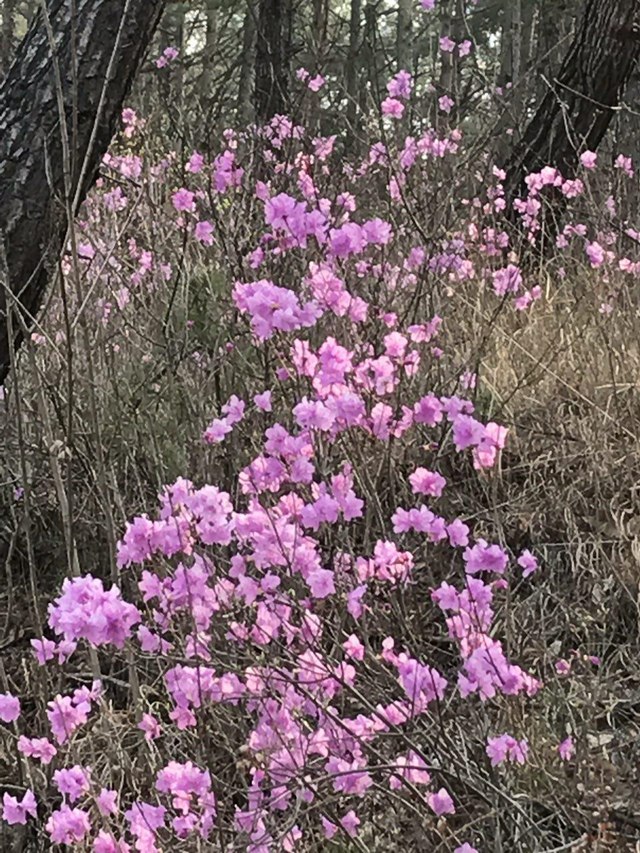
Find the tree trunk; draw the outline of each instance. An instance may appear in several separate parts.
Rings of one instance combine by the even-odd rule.
[[[596,150],[607,130],[640,54],[640,0],[587,0],[582,19],[559,71],[507,162],[505,192],[508,203],[524,193],[524,176],[548,165],[558,168],[565,177],[570,177],[575,173],[580,153],[585,150]]]
[[[0,78],[6,73],[8,69],[13,56],[14,44],[15,20],[15,0],[3,0],[2,7],[2,25],[0,31]]]
[[[243,26],[243,37],[240,72],[238,87],[237,113],[239,122],[243,125],[249,124],[253,117],[253,105],[252,98],[254,90],[254,73],[256,61],[256,45],[257,19],[258,13],[255,0],[247,0]]]
[[[377,99],[379,92],[378,45],[378,38],[379,0],[367,0],[364,11],[364,25],[362,45],[362,60],[363,64],[362,73],[363,78],[361,82],[359,94],[360,98],[359,110],[362,117],[368,113],[368,101],[371,96]]]
[[[414,4],[413,0],[398,0],[396,40],[396,49],[397,71],[401,70],[412,71],[413,50],[412,35],[412,23],[414,12]]]
[[[201,97],[206,104],[211,97],[211,92],[213,75],[212,74],[215,58],[218,39],[219,9],[219,0],[207,0],[206,5],[206,27],[205,42],[202,60],[202,68],[199,83]]]
[[[537,15],[536,61],[539,68],[546,69],[547,74],[556,74],[566,53],[576,16],[580,14],[582,3],[577,0],[539,0]],[[542,76],[538,75],[536,90],[536,98],[541,99],[547,93],[546,82]]]
[[[522,62],[522,0],[505,0],[501,39],[501,66],[497,84],[504,89],[509,83],[515,85],[519,82]]]
[[[349,36],[349,43],[346,70],[345,85],[348,102],[347,107],[347,124],[350,131],[354,134],[358,110],[359,94],[358,88],[359,80],[359,63],[362,4],[361,0],[351,0],[350,9]]]
[[[22,324],[30,328],[43,300],[50,273],[59,255],[68,225],[68,208],[74,215],[95,179],[98,167],[111,139],[136,70],[155,29],[164,4],[161,0],[54,0],[47,0],[46,9],[55,42],[53,53],[42,9],[21,44],[15,59],[0,88],[0,251],[5,256],[8,280],[0,282],[0,385],[9,371],[12,348],[17,348],[23,338]],[[59,97],[64,107],[62,116],[59,110]],[[55,85],[59,74],[61,92]]]
[[[327,35],[329,8],[329,0],[313,0],[313,9],[312,32],[311,36],[313,60],[314,64],[312,70],[315,72],[320,72],[324,66],[327,43]]]
[[[513,131],[520,125],[526,94],[521,78],[524,65],[528,64],[527,44],[530,48],[531,36],[530,28],[532,23],[533,5],[528,2],[529,10],[528,30],[525,36],[526,43],[523,57],[523,17],[522,0],[504,0],[502,15],[501,42],[501,62],[497,81],[502,93],[504,109],[495,128],[495,138],[493,148],[494,155],[500,163],[510,152],[514,140],[506,133],[509,128]]]
[[[180,114],[183,106],[184,86],[184,65],[185,61],[184,52],[186,4],[182,3],[173,3],[162,18],[160,29],[162,48],[171,47],[176,48],[179,52],[179,59],[173,66],[170,74],[164,74],[160,75],[161,87],[161,96],[166,105],[173,109],[177,108],[177,113]]]
[[[265,123],[275,115],[284,113],[287,107],[289,90],[289,65],[291,50],[291,0],[260,0],[258,22],[255,73],[255,102],[256,118],[259,123]]]

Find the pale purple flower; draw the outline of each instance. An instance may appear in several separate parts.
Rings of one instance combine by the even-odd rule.
[[[575,746],[573,740],[571,736],[569,736],[559,744],[558,748],[558,752],[561,759],[565,761],[569,760],[574,754],[575,750]]]
[[[445,788],[441,788],[437,792],[429,794],[427,799],[430,807],[437,816],[455,813],[455,807],[452,798]]]
[[[534,555],[528,550],[524,550],[519,557],[517,561],[518,565],[523,569],[523,577],[526,578],[535,572],[538,568],[538,562]]]
[[[0,720],[6,723],[13,722],[19,718],[21,711],[20,702],[18,698],[9,693],[4,694],[0,694]]]
[[[580,157],[580,161],[583,167],[590,170],[595,168],[597,161],[597,154],[592,151],[584,151]]]

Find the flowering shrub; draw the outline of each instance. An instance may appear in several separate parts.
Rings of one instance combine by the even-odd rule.
[[[127,522],[117,546],[117,583],[108,583],[91,571],[66,578],[49,608],[45,635],[31,641],[37,676],[51,690],[42,707],[26,713],[11,692],[0,696],[0,718],[7,743],[14,740],[26,783],[2,799],[2,819],[9,825],[38,823],[50,843],[98,853],[195,849],[303,850],[333,843],[374,850],[388,816],[399,830],[418,824],[431,849],[474,850],[474,808],[509,800],[509,782],[531,762],[555,762],[554,773],[574,755],[574,743],[558,725],[551,756],[528,741],[526,721],[544,689],[541,662],[528,659],[526,642],[514,642],[504,613],[523,578],[534,584],[539,561],[529,549],[508,547],[498,523],[479,525],[455,510],[460,483],[494,483],[512,436],[477,392],[477,373],[446,350],[448,293],[471,284],[483,305],[498,313],[536,311],[544,290],[528,278],[499,223],[505,203],[500,169],[472,201],[459,195],[457,228],[444,227],[434,237],[425,218],[464,142],[461,131],[400,133],[415,88],[405,71],[390,79],[379,117],[394,127],[357,162],[340,162],[334,137],[312,137],[284,116],[253,132],[224,131],[222,148],[211,158],[192,151],[183,170],[173,154],[153,163],[144,154],[144,122],[127,109],[123,137],[104,161],[104,172],[78,226],[78,257],[64,262],[70,280],[77,262],[96,293],[95,331],[105,365],[119,362],[143,316],[151,342],[175,330],[175,369],[188,392],[208,371],[216,377],[216,397],[196,394],[201,410],[189,440],[198,448],[207,476],[180,477],[162,489],[157,505]],[[583,152],[580,178],[566,179],[552,168],[527,177],[527,196],[515,203],[525,235],[533,243],[540,229],[548,190],[579,200],[597,163],[593,152]],[[194,316],[187,293],[175,329],[158,319],[157,305],[172,307],[179,281],[173,256],[182,245],[184,266],[193,271],[217,264],[229,278],[215,295],[210,317]],[[558,251],[580,246],[590,265],[636,276],[639,264],[608,249],[615,241],[574,220],[557,237]],[[144,242],[149,211],[135,194],[140,181],[153,200],[151,229],[161,252]],[[442,39],[440,49],[466,56],[472,45]],[[250,155],[256,140],[261,145],[260,179],[251,169]],[[321,91],[325,79],[298,75],[313,96]],[[160,69],[177,58],[167,49],[155,63]],[[615,166],[632,174],[624,157]]]

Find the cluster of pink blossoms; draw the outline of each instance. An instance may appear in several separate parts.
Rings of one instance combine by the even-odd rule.
[[[247,253],[242,278],[234,283],[230,300],[257,348],[267,342],[277,368],[245,400],[232,393],[202,435],[212,454],[234,429],[248,437],[246,453],[232,486],[203,485],[181,478],[161,492],[158,516],[141,515],[130,521],[118,545],[117,568],[137,581],[135,601],[90,575],[67,580],[49,610],[48,629],[58,639],[40,638],[31,644],[39,664],[63,664],[79,648],[123,650],[162,672],[153,685],[165,701],[144,709],[136,724],[143,747],[160,750],[165,741],[193,743],[212,718],[235,719],[245,787],[232,800],[217,777],[225,768],[200,766],[197,761],[166,761],[134,801],[97,782],[96,772],[68,756],[107,706],[102,683],[55,696],[46,707],[49,736],[19,734],[18,749],[24,760],[55,768],[51,778],[59,804],[44,823],[52,842],[102,853],[154,853],[165,843],[208,840],[217,827],[251,853],[295,849],[308,839],[359,836],[376,791],[388,790],[409,796],[439,819],[463,811],[435,756],[420,748],[419,729],[452,702],[534,695],[542,684],[510,660],[495,635],[493,601],[508,584],[511,556],[505,548],[473,535],[470,525],[442,509],[449,482],[438,469],[441,455],[481,472],[496,466],[508,440],[506,427],[483,419],[473,401],[436,388],[430,368],[443,358],[440,315],[407,311],[423,277],[452,285],[474,280],[521,311],[542,297],[508,251],[508,234],[471,220],[467,229],[431,245],[417,245],[401,216],[404,191],[422,168],[456,154],[462,137],[455,129],[441,136],[431,127],[393,147],[376,141],[360,164],[344,165],[345,186],[326,188],[335,136],[304,140],[303,129],[281,115],[259,131],[271,177],[248,187],[236,133],[225,132],[224,149],[210,164],[195,150],[170,196],[171,226],[193,236],[199,252],[214,246],[208,193],[257,199],[265,230]],[[419,656],[406,636],[391,636],[377,619],[423,581],[450,564],[457,582],[443,581],[431,593],[458,659],[444,672]],[[517,208],[532,237],[539,226],[543,192],[557,190],[570,200],[585,191],[583,178],[566,180],[554,170],[544,169],[527,179],[528,195]],[[132,285],[117,292],[114,304],[125,312],[133,291],[146,281],[151,292],[171,277],[171,267],[131,238]],[[365,500],[369,474],[382,458],[388,461],[410,507]],[[504,733],[487,739],[486,754],[493,764],[526,762],[529,743]],[[402,70],[388,84],[383,113],[399,119],[414,91],[411,76]],[[35,793],[29,789],[20,798],[4,794],[3,820],[23,824],[39,812]],[[503,173],[496,169],[485,200],[468,200],[471,213],[493,214],[504,209]],[[383,220],[360,197],[377,178],[384,178],[391,212]],[[140,180],[145,164],[132,154],[106,160],[126,181]],[[585,244],[593,268],[613,261],[604,236]],[[0,698],[0,721],[14,725],[20,717],[20,702],[8,693]],[[126,194],[112,190],[101,195],[103,205],[114,217],[128,205]],[[526,550],[516,560],[525,578],[537,571],[536,558]],[[86,244],[83,263],[93,264],[107,249]],[[464,56],[471,46],[448,39],[440,48]],[[560,239],[586,238],[588,232],[575,222]],[[314,92],[324,84],[320,77],[300,76]],[[563,761],[574,753],[569,738],[559,746]],[[589,173],[597,162],[585,152],[581,166]],[[258,452],[255,447],[257,422],[265,433]],[[164,177],[172,166],[168,157],[155,174]],[[615,165],[629,175],[633,165],[624,158]],[[474,853],[470,843],[456,853]]]

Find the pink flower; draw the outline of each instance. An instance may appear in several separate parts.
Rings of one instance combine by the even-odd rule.
[[[361,584],[350,592],[347,594],[347,610],[352,617],[357,620],[361,617],[367,607],[362,604],[362,599],[367,591],[367,584]]]
[[[58,634],[63,636],[65,641],[75,642],[83,638],[95,646],[111,644],[122,649],[127,638],[131,635],[133,626],[140,621],[140,614],[135,606],[123,600],[120,590],[114,584],[109,591],[104,589],[102,581],[88,574],[82,577],[67,579],[63,582],[62,593],[49,608],[49,625]]]
[[[457,47],[458,49],[458,54],[460,58],[467,56],[471,51],[472,46],[472,42],[468,39],[459,43]]]
[[[404,70],[400,70],[387,84],[387,89],[388,93],[391,98],[409,98],[412,90],[412,78],[410,73]]]
[[[474,546],[465,550],[463,557],[466,564],[466,571],[468,575],[473,575],[481,571],[489,571],[499,574],[503,574],[508,564],[508,555],[497,545],[489,545],[484,539],[479,538]]]
[[[104,830],[100,830],[93,843],[92,853],[131,853],[131,847],[124,841],[117,841],[110,832]]]
[[[232,431],[232,426],[228,423],[226,419],[214,419],[203,433],[203,439],[206,444],[216,444],[222,442],[226,436]]]
[[[443,787],[436,792],[429,794],[427,800],[430,807],[437,816],[455,813],[455,807],[452,799],[448,792]]]
[[[599,243],[594,241],[595,242],[588,243],[586,247],[586,253],[592,268],[598,268],[605,262],[605,252],[603,248]]]
[[[592,151],[584,151],[580,157],[580,161],[583,167],[590,170],[595,168],[597,161],[597,154]]]
[[[364,222],[362,227],[362,231],[368,243],[379,245],[387,245],[391,240],[393,236],[393,232],[391,224],[379,218],[376,218],[371,220]]]
[[[185,188],[181,188],[172,194],[172,203],[177,212],[193,211],[195,208],[195,194]]]
[[[34,738],[30,739],[24,736],[20,736],[18,740],[18,749],[23,755],[37,759],[41,761],[43,765],[49,765],[57,753],[55,746],[46,738]]]
[[[311,91],[316,92],[326,83],[325,78],[319,74],[308,81],[307,86]]]
[[[47,715],[55,740],[60,744],[65,743],[77,729],[87,721],[90,704],[85,701],[80,701],[76,704],[71,697],[58,695],[48,705]]]
[[[524,550],[519,557],[517,561],[518,565],[523,569],[523,577],[526,578],[535,572],[538,568],[538,562],[534,555],[528,550]]]
[[[110,814],[114,814],[118,811],[117,802],[118,796],[117,791],[103,788],[97,796],[96,799],[96,804],[100,813],[103,817],[107,817]]]
[[[401,119],[405,110],[405,105],[399,100],[395,98],[389,97],[382,102],[381,107],[382,114],[385,116],[389,116],[395,119]]]
[[[194,233],[197,240],[209,246],[214,243],[213,232],[214,228],[211,222],[205,220],[203,221],[199,221],[195,224]]]
[[[3,800],[2,817],[5,822],[12,825],[19,824],[26,825],[27,815],[37,819],[37,803],[34,794],[29,788],[23,796],[19,803],[17,798],[6,793],[3,796]]]
[[[325,838],[330,839],[335,835],[338,830],[338,826],[330,821],[323,815],[321,815],[321,822]]]
[[[438,102],[439,106],[442,112],[449,114],[455,105],[455,101],[447,95],[439,97]]]
[[[441,422],[443,415],[443,406],[440,400],[434,395],[430,394],[422,398],[414,405],[414,416],[416,423],[425,424],[429,426],[434,426]]]
[[[431,472],[424,468],[419,467],[408,477],[414,493],[428,495],[434,497],[440,497],[446,484],[446,479],[436,472]]]
[[[6,723],[13,722],[19,718],[21,711],[19,699],[10,694],[0,694],[0,720]]]
[[[222,407],[222,411],[225,416],[226,421],[232,426],[238,423],[243,419],[246,406],[245,402],[237,397],[236,395],[232,395],[226,403]]]
[[[138,725],[138,728],[144,732],[145,740],[150,741],[156,739],[161,736],[161,727],[157,719],[152,714],[144,713],[141,721]]]
[[[357,834],[357,828],[361,822],[354,810],[349,810],[340,820],[341,825],[347,834],[351,837],[355,837]]]
[[[362,252],[366,245],[365,235],[360,225],[353,222],[347,222],[339,228],[330,230],[329,237],[332,253],[338,258],[345,258],[352,254],[358,254]]]
[[[309,586],[311,594],[314,598],[322,599],[335,593],[334,574],[331,570],[318,568],[306,578]]]
[[[74,767],[56,770],[53,775],[53,780],[59,792],[69,799],[71,803],[76,802],[81,796],[89,791],[90,786],[88,770],[78,765],[72,766]]]
[[[436,0],[420,0],[422,9],[426,11],[430,11],[434,9]]]
[[[343,648],[347,656],[355,660],[363,660],[365,652],[365,647],[355,635],[351,634],[347,640],[343,644]]]
[[[490,421],[485,427],[485,433],[480,443],[473,451],[474,467],[478,470],[493,467],[497,461],[499,452],[504,448],[508,432],[506,428]]]
[[[519,764],[523,764],[526,762],[529,748],[526,739],[522,739],[522,740],[514,742],[511,746],[509,753],[511,760]]]
[[[619,154],[616,159],[614,165],[618,169],[623,170],[628,177],[632,178],[634,174],[633,162],[631,158],[626,156],[622,154]]]
[[[71,809],[67,804],[63,804],[58,810],[53,812],[46,824],[45,828],[49,834],[51,841],[56,844],[72,845],[76,842],[80,843],[91,830],[91,823],[88,813],[78,808]]]
[[[508,293],[516,293],[522,285],[522,277],[520,269],[516,265],[510,264],[506,267],[492,272],[493,285],[496,295],[501,296]]]
[[[450,543],[454,547],[467,547],[469,540],[469,527],[459,519],[454,519],[454,521],[447,525],[446,530]]]
[[[558,752],[560,757],[563,761],[567,761],[574,755],[575,749],[574,743],[572,738],[573,737],[569,736],[559,744],[558,748]]]
[[[269,389],[265,391],[257,394],[253,397],[253,401],[257,408],[258,408],[265,412],[272,412],[272,393]]]
[[[487,739],[486,752],[491,762],[494,767],[504,762],[508,756],[509,747],[513,740],[508,734],[503,735]]]
[[[421,784],[426,785],[430,783],[431,779],[427,766],[423,759],[413,751],[410,750],[406,755],[399,756],[396,760],[396,766],[394,771],[389,780],[389,785],[392,790],[396,790],[402,787],[403,783],[402,780],[406,780],[413,784]]]
[[[277,286],[267,279],[250,283],[237,283],[233,290],[233,300],[240,312],[250,316],[252,330],[258,339],[265,340],[271,338],[276,331],[288,331],[314,326],[321,312],[317,304],[312,301],[301,305],[298,296],[294,291]]]
[[[191,156],[186,166],[186,170],[194,174],[201,172],[204,166],[204,159],[203,155],[196,151],[194,151]]]
[[[484,425],[469,415],[461,415],[456,416],[453,425],[453,440],[457,451],[463,450],[469,447],[476,446],[480,444],[485,435],[485,429]]]
[[[455,41],[448,36],[442,36],[439,41],[440,50],[445,53],[451,53],[455,50],[456,45]]]
[[[528,754],[528,745],[526,739],[519,741],[505,733],[496,737],[488,738],[486,752],[491,761],[492,766],[496,766],[508,759],[513,762],[524,764]]]
[[[466,841],[464,844],[454,849],[454,853],[478,853],[477,849],[468,843]]]

